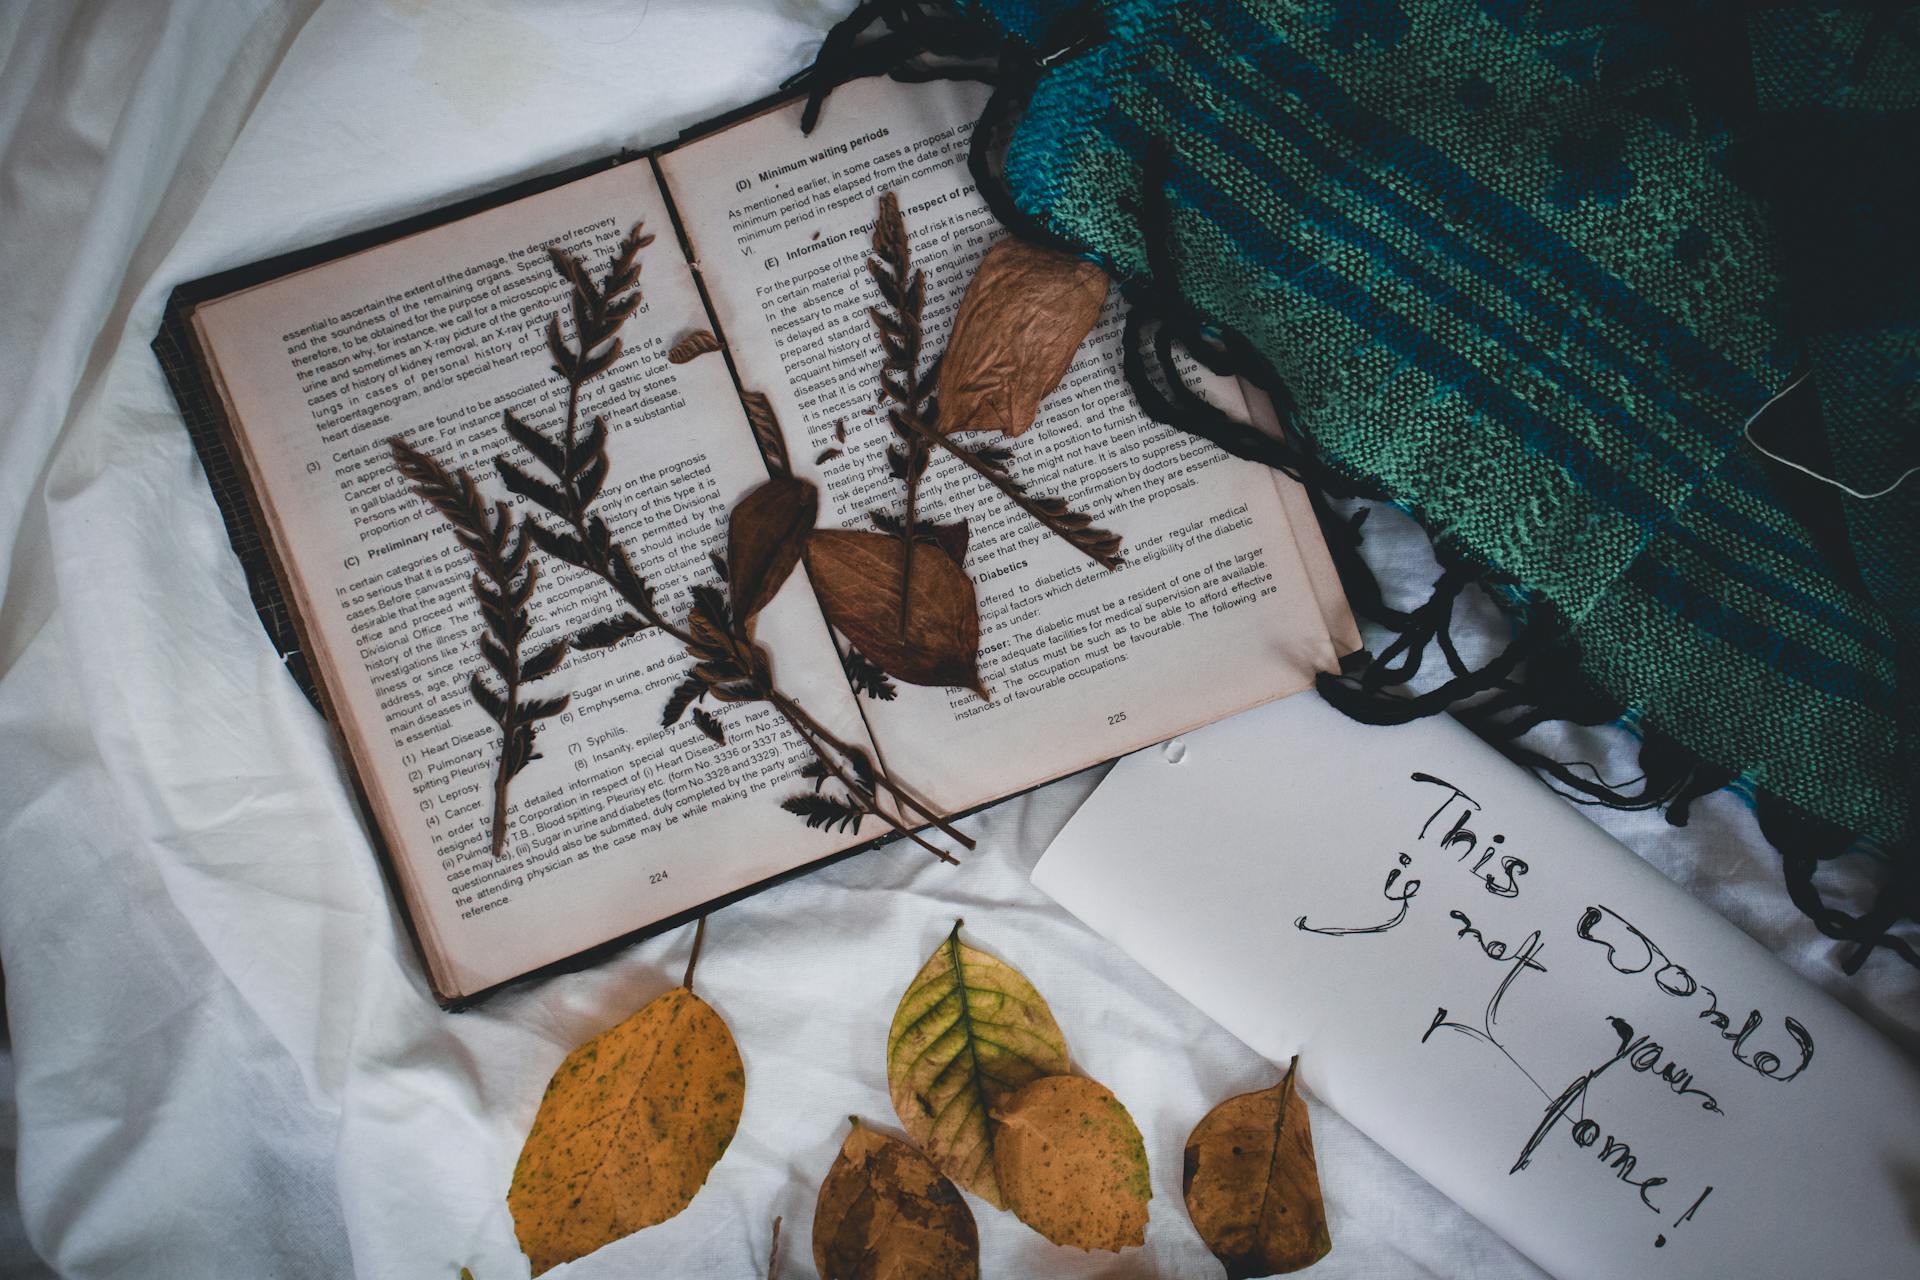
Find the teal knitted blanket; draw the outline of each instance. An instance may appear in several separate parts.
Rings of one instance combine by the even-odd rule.
[[[1430,531],[1447,571],[1424,609],[1396,613],[1349,572],[1356,605],[1398,633],[1392,647],[1325,692],[1353,715],[1396,720],[1457,703],[1477,729],[1600,800],[1673,806],[1729,781],[1754,800],[1799,905],[1830,935],[1855,941],[1850,968],[1881,945],[1920,965],[1902,930],[1920,905],[1914,848],[1916,627],[1920,622],[1920,478],[1871,498],[1915,462],[1920,398],[1920,13],[1913,8],[1815,9],[1625,0],[1344,0],[1317,4],[1264,0],[954,0],[944,4],[864,4],[829,39],[807,81],[822,96],[836,77],[892,68],[925,49],[974,61],[940,70],[996,82],[975,170],[1004,220],[1091,257],[1124,283],[1136,309],[1129,337],[1135,384],[1150,412],[1307,476],[1317,490],[1385,496]],[[1302,450],[1287,455],[1216,417],[1145,362],[1176,333],[1213,364],[1249,375],[1282,397]],[[1645,740],[1646,784],[1625,796],[1518,741],[1542,716],[1626,720]],[[1516,646],[1479,670],[1463,665],[1446,632],[1454,596],[1473,583],[1499,592],[1516,625]],[[1884,862],[1879,901],[1855,916],[1825,904],[1816,883],[1819,862],[1848,849]],[[1435,647],[1452,668],[1439,691],[1410,700],[1393,691]],[[893,34],[853,43],[879,17]]]

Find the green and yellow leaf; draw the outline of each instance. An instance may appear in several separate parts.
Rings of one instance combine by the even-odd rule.
[[[979,1249],[976,1223],[959,1190],[911,1145],[862,1125],[858,1118],[821,1187],[813,1225],[813,1255],[820,1280],[979,1280]]]
[[[1066,1041],[1042,997],[1017,970],[959,940],[959,922],[914,977],[894,1016],[888,1042],[888,1079],[892,1104],[905,1130],[944,1174],[997,1207],[1007,1207],[995,1171],[992,1112],[1029,1081],[1069,1070]]]
[[[1281,1082],[1268,1089],[1231,1098],[1214,1108],[1191,1133],[1185,1148],[1183,1191],[1190,1218],[1210,1249],[1225,1266],[1229,1280],[1284,1274],[1309,1266],[1330,1252],[1331,1242],[1317,1172],[1307,1109],[1295,1086],[1296,1059]]]
[[[682,986],[660,996],[620,1024],[576,1047],[555,1071],[523,1148],[507,1198],[517,1235],[536,1275],[678,1213],[689,1203],[727,1147],[739,1122],[744,1098],[744,1069],[726,1022],[692,991]]]
[[[996,1173],[1010,1210],[1053,1243],[1091,1250],[1118,1250],[1143,1244],[1151,1189],[1143,1138],[1127,1110],[1105,1086],[1082,1076],[1054,1076],[1035,1080],[1019,1090],[999,1109],[994,1155]]]

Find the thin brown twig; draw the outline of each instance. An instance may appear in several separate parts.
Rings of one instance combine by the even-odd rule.
[[[692,947],[681,986],[691,992],[695,968],[700,957],[707,924],[707,915],[703,913],[698,919]]]
[[[877,795],[849,774],[822,740],[832,738],[786,695],[775,694],[770,700],[792,727],[815,753],[817,759],[848,792],[859,800],[865,812],[879,818],[899,833],[946,863],[958,865],[958,860],[949,853],[928,841],[880,807]],[[936,818],[935,823],[971,848],[974,844]],[[899,795],[898,788],[889,782],[883,782],[890,792]]]
[[[1083,536],[1084,529],[1076,529],[1040,505],[1043,500],[1034,499],[1014,477],[984,462],[970,450],[955,444],[944,435],[916,422],[910,426],[925,439],[959,459],[993,485],[1024,511],[1089,558],[1107,569],[1117,568],[1121,561],[1116,549],[1107,549],[1104,540],[1091,540]],[[1119,539],[1111,538],[1116,545]]]
[[[952,826],[946,818],[929,808],[893,781],[883,768],[874,765],[876,780],[901,804],[922,816],[933,826],[969,850],[975,849],[975,842]],[[792,712],[804,718],[812,731],[843,756],[850,756],[855,749],[832,734],[789,698],[776,692],[774,699],[778,706],[783,701]]]

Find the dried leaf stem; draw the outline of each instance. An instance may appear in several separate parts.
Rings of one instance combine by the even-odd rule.
[[[563,637],[522,658],[521,647],[531,629],[528,607],[538,579],[538,565],[530,563],[526,526],[516,535],[511,505],[499,500],[489,509],[470,473],[463,468],[450,472],[438,461],[396,436],[388,441],[396,465],[415,491],[450,523],[460,544],[474,557],[477,567],[471,583],[485,623],[478,642],[484,659],[504,685],[504,693],[494,690],[477,669],[467,684],[472,697],[501,728],[501,749],[493,790],[491,852],[496,859],[503,854],[507,825],[508,782],[532,760],[540,758],[533,748],[539,722],[562,711],[570,695],[522,702],[522,686],[552,674],[562,662],[570,645]]]
[[[901,576],[899,631],[904,638],[908,630],[919,486],[931,456],[925,433],[913,429],[938,413],[933,397],[938,377],[938,360],[923,374],[919,367],[923,342],[924,272],[912,266],[910,244],[896,192],[884,192],[870,240],[875,254],[866,265],[888,308],[869,307],[885,357],[880,376],[883,392],[892,403],[887,416],[906,451],[889,446],[888,463],[906,487],[905,513],[900,535],[904,541]]]
[[[702,950],[707,923],[707,914],[702,914],[698,919],[693,943],[681,986],[691,992],[694,973]]]
[[[1050,496],[1035,497],[1027,493],[1025,487],[1007,468],[1012,452],[994,445],[973,448],[957,445],[947,436],[921,427],[920,431],[926,440],[956,457],[998,489],[1017,506],[1089,558],[1107,569],[1116,569],[1124,562],[1120,553],[1121,535],[1093,526],[1093,517],[1072,509],[1064,499]]]
[[[806,742],[827,772],[845,788],[858,806],[858,816],[874,815],[942,861],[957,865],[954,857],[887,813],[879,804],[875,783],[882,787],[903,806],[918,813],[939,830],[971,850],[975,843],[950,825],[947,820],[923,805],[874,768],[864,750],[840,741],[816,722],[790,698],[771,690],[769,699],[794,731]],[[789,810],[808,817],[810,812],[826,814],[825,808],[805,803],[818,797],[800,796],[785,802]],[[839,763],[836,754],[852,764]],[[808,825],[828,825],[811,821]]]

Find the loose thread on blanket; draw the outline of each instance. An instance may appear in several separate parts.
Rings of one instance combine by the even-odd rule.
[[[902,80],[957,79],[995,81],[999,69],[984,67],[978,60],[1000,60],[1006,40],[984,25],[949,13],[935,12],[916,0],[864,0],[827,32],[812,64],[784,82],[783,89],[806,91],[801,120],[802,134],[812,134],[831,92],[847,81],[869,75],[886,74]],[[928,55],[977,60],[955,66],[917,66],[913,60]],[[863,44],[859,38],[878,25],[886,30]]]
[[[1827,904],[1814,881],[1821,864],[1847,854],[1853,843],[1850,833],[1763,792],[1756,798],[1755,815],[1763,835],[1783,854],[1787,889],[1796,906],[1829,938],[1858,944],[1841,962],[1845,973],[1856,973],[1877,947],[1888,949],[1913,966],[1920,967],[1920,955],[1910,942],[1890,931],[1902,919],[1920,917],[1920,865],[1912,855],[1896,860],[1891,878],[1878,887],[1873,904],[1858,918]]]
[[[1449,709],[1511,759],[1551,779],[1572,802],[1628,810],[1664,809],[1669,823],[1685,825],[1692,802],[1732,782],[1734,771],[1710,764],[1668,737],[1641,728],[1640,778],[1610,783],[1589,762],[1556,760],[1520,740],[1549,720],[1592,726],[1617,721],[1626,709],[1594,686],[1580,669],[1578,645],[1557,609],[1535,595],[1520,603],[1494,598],[1515,628],[1508,644],[1476,670],[1463,661],[1451,631],[1456,604],[1470,585],[1490,592],[1506,580],[1434,541],[1442,572],[1426,602],[1408,611],[1393,607],[1361,552],[1368,509],[1339,512],[1332,499],[1392,500],[1377,485],[1326,462],[1294,419],[1286,381],[1248,338],[1201,315],[1182,295],[1169,188],[1172,149],[1158,139],[1142,155],[1140,191],[1134,203],[1148,264],[1147,278],[1122,282],[1128,306],[1122,371],[1147,416],[1301,480],[1354,613],[1392,633],[1380,656],[1358,655],[1318,681],[1321,695],[1352,718],[1373,723],[1401,723]],[[813,64],[787,83],[808,93],[802,128],[810,133],[834,87],[860,75],[887,74],[899,80],[964,79],[993,86],[970,142],[968,168],[980,196],[1000,223],[1025,239],[1080,256],[1086,250],[1019,206],[995,162],[1046,69],[1104,40],[1094,5],[1073,10],[1033,46],[915,0],[889,4],[866,0],[830,30]],[[1779,852],[1791,900],[1829,937],[1857,944],[1844,962],[1855,973],[1875,948],[1884,948],[1920,968],[1920,953],[1890,930],[1902,920],[1920,918],[1920,864],[1910,857],[1860,917],[1826,904],[1814,880],[1820,867],[1852,844],[1841,832],[1820,840],[1807,835],[1805,814],[1762,793],[1762,831]],[[1279,440],[1218,410],[1185,384],[1174,361],[1173,341],[1213,372],[1241,378],[1271,395],[1285,434]],[[1403,685],[1419,672],[1429,648],[1441,652],[1451,674],[1437,687],[1409,697]],[[919,61],[928,56],[962,59],[951,65]],[[878,25],[887,31],[863,44],[860,37]]]

